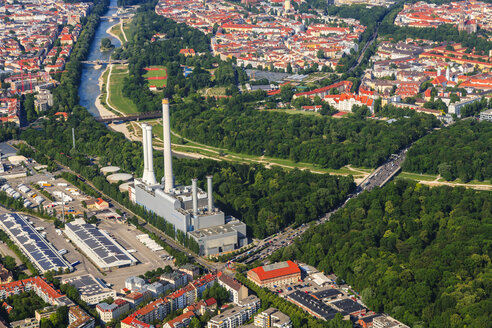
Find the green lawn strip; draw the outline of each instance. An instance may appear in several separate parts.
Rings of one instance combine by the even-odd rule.
[[[123,83],[125,76],[126,78],[126,73],[114,73],[114,67],[110,79],[110,94],[109,101],[113,107],[122,112],[126,114],[131,114],[138,113],[137,108],[133,101],[123,95]]]
[[[431,175],[414,173],[406,172],[401,172],[397,177],[404,178],[415,180],[428,181],[432,181],[436,180],[437,176],[438,175]]]
[[[272,111],[281,112],[289,114],[295,114],[308,115],[312,115],[321,116],[321,114],[313,111],[307,111],[292,109],[269,109],[261,111]]]

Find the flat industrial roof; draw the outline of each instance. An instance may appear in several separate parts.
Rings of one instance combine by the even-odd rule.
[[[97,295],[101,293],[104,293],[112,291],[111,289],[107,287],[97,278],[90,274],[64,279],[63,283],[68,283],[78,289],[78,290],[81,295],[90,296]]]
[[[65,229],[69,229],[79,239],[74,242],[81,242],[86,248],[82,250],[87,253],[87,255],[95,257],[99,261],[106,267],[129,265],[136,263],[138,261],[112,238],[107,234],[103,232],[92,224],[71,222],[65,224]]]
[[[333,289],[329,289],[317,292],[312,294],[315,297],[319,299],[331,298],[335,296],[342,295],[343,293],[336,289],[332,288]]]
[[[5,158],[5,159],[10,156],[13,156],[17,154],[17,150],[5,142],[1,142],[0,145],[0,150],[1,156],[0,158]]]
[[[50,270],[61,268],[71,268],[70,264],[65,260],[63,258],[53,246],[49,244],[47,240],[43,238],[39,232],[29,223],[26,217],[15,213],[10,213],[8,214],[0,215],[0,227],[7,232],[9,236],[19,245],[24,252],[31,260],[43,273]]]
[[[304,307],[315,313],[324,319],[327,320],[333,319],[338,312],[338,311],[319,300],[310,295],[300,291],[296,291],[286,296],[291,299],[295,302],[298,303]]]
[[[338,301],[337,301],[330,303],[334,305],[338,308],[349,313],[351,313],[359,311],[365,309],[365,307],[351,299],[346,299]]]

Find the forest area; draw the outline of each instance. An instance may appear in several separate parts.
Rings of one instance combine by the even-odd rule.
[[[481,181],[488,180],[492,181],[492,124],[489,122],[478,122],[474,120],[462,120],[449,127],[443,128],[418,140],[409,150],[405,161],[402,166],[403,170],[417,173],[432,174],[438,174],[446,180],[451,181],[459,178],[463,182],[467,182],[471,180],[477,180]]]
[[[274,254],[272,260],[296,259],[317,267],[320,271],[333,272],[359,292],[365,304],[374,311],[387,313],[413,327],[470,327],[483,328],[490,327],[492,300],[492,260],[492,194],[463,188],[439,187],[430,188],[409,180],[398,180],[384,187],[363,194],[348,203],[346,207],[331,217],[329,222],[310,229],[292,245]]]
[[[296,162],[305,162],[317,164],[323,167],[337,169],[348,164],[360,167],[377,167],[392,154],[425,135],[430,130],[440,124],[433,116],[421,114],[408,118],[401,118],[391,124],[385,122],[355,117],[341,119],[303,115],[291,115],[279,112],[259,111],[248,105],[245,96],[239,95],[218,101],[201,99],[197,97],[174,106],[171,114],[173,127],[179,134],[198,142],[240,153],[281,158],[287,158]]]

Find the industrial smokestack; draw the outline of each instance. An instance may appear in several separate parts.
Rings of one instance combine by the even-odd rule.
[[[209,175],[210,176],[207,176],[208,197],[208,209],[210,213],[214,211],[213,198],[213,191],[212,180],[213,176]]]
[[[172,164],[171,140],[170,127],[169,103],[168,99],[162,99],[163,121],[163,131],[164,153],[164,178],[165,186],[164,190],[169,193],[174,187]]]
[[[197,186],[197,178],[193,178],[192,181],[192,193],[193,209],[193,213],[195,216],[198,215],[198,205]]]
[[[147,152],[148,148],[147,145],[146,130],[147,124],[145,123],[143,123],[141,124],[142,134],[143,156],[144,158],[144,169],[142,177],[142,179],[145,183],[146,182],[148,173],[147,174],[149,166],[148,165],[148,157]]]
[[[152,127],[151,125],[147,125],[145,129],[146,133],[146,137],[147,155],[147,162],[148,166],[147,175],[147,183],[150,185],[156,185],[157,183],[154,172],[153,163],[153,157],[152,136]]]

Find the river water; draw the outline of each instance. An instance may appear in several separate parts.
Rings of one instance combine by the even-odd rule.
[[[89,64],[83,64],[80,87],[78,91],[80,99],[79,103],[86,108],[94,116],[99,116],[99,113],[95,105],[96,100],[100,94],[100,89],[98,80],[104,71],[105,69],[105,65],[99,69],[95,69],[95,65]],[[96,31],[95,36],[90,46],[89,54],[87,60],[108,60],[112,51],[100,52],[100,43],[102,38],[110,38],[112,43],[116,47],[122,46],[119,40],[107,33],[106,30],[120,21],[116,20],[111,22],[107,19],[102,19]],[[110,7],[104,16],[111,16],[117,12],[117,0],[110,0]]]

